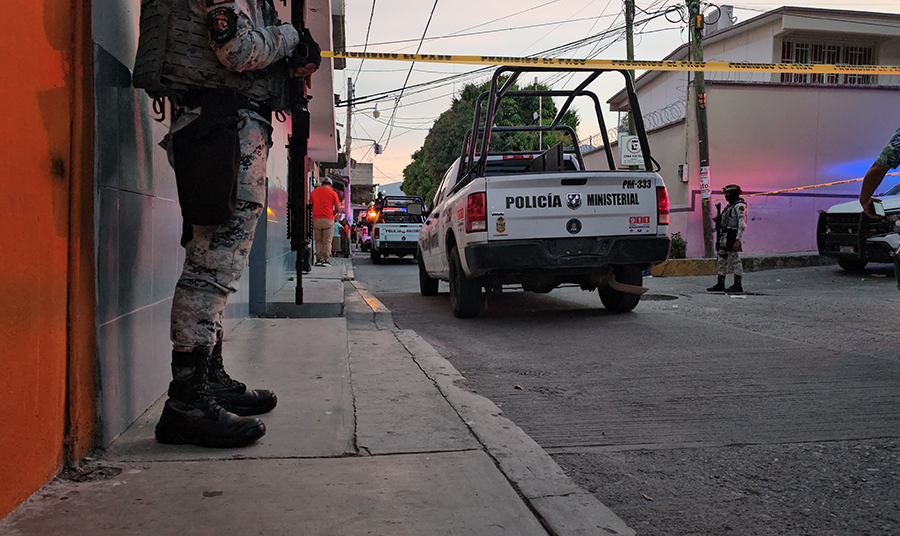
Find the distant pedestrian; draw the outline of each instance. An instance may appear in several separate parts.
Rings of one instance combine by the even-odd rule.
[[[356,241],[357,247],[359,251],[362,251],[364,241],[364,237],[366,229],[362,219],[355,225]]]
[[[342,256],[346,258],[350,256],[350,241],[351,231],[350,226],[343,213],[340,218],[341,229],[340,233],[341,243],[341,252]]]
[[[718,217],[717,228],[718,233],[717,246],[717,271],[718,279],[715,285],[707,289],[709,292],[722,291],[733,293],[743,293],[742,276],[743,271],[742,262],[739,255],[742,250],[742,238],[747,224],[747,208],[746,201],[740,197],[742,191],[739,185],[733,184],[724,187],[722,191],[729,204]],[[729,270],[734,274],[734,284],[726,289],[725,282],[726,275]]]
[[[316,259],[315,266],[330,266],[328,260],[331,255],[333,230],[335,222],[335,216],[340,208],[340,199],[332,187],[332,180],[326,176],[320,180],[321,185],[310,193],[310,200],[313,206],[312,213],[313,219],[314,251]]]

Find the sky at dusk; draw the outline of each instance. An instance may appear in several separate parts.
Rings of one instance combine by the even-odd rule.
[[[602,38],[585,43],[573,50],[551,57],[625,59],[623,0],[438,0],[436,6],[433,0],[373,0],[360,0],[346,0],[347,51],[414,53],[436,54],[527,56],[602,33]],[[377,102],[378,118],[373,117],[376,103],[361,103],[352,110],[352,157],[360,162],[373,162],[375,183],[385,184],[403,180],[402,172],[424,140],[435,119],[450,106],[453,96],[460,91],[466,81],[457,81],[427,88],[415,88],[411,86],[474,70],[478,66],[416,63],[410,73],[410,63],[369,60],[347,60],[347,69],[335,72],[335,93],[346,99],[348,77],[354,79],[356,99],[408,86],[395,110],[395,94]],[[672,0],[636,0],[635,57],[639,60],[660,60],[687,40],[686,24],[679,21],[676,14],[660,15],[666,8],[685,3]],[[784,5],[892,13],[900,13],[900,0],[882,0],[849,2],[833,0],[795,0],[788,4],[763,0],[745,0],[732,4],[737,23]],[[578,135],[582,139],[600,132],[592,112],[579,110],[582,120]],[[603,103],[622,87],[598,85],[593,87]],[[384,154],[374,155],[373,142],[361,138],[377,139],[384,147]],[[337,121],[345,125],[346,108],[337,108]],[[489,72],[468,80],[479,83],[488,79]],[[715,16],[714,10],[708,7],[709,21]],[[546,83],[546,74],[538,78]],[[557,89],[563,81],[554,82]],[[607,114],[608,121],[616,116]]]

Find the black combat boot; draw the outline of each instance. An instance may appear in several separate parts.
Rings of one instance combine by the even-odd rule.
[[[712,292],[725,291],[725,275],[719,275],[717,281],[717,282],[714,286],[707,288],[707,292]]]
[[[218,404],[210,392],[207,377],[207,371],[209,364],[209,348],[198,348],[191,352],[173,352],[172,364],[173,380],[169,386],[168,393],[169,397],[155,431],[157,442],[168,444],[190,444],[208,447],[241,447],[254,442],[265,434],[265,425],[260,419],[253,417],[242,417],[228,411]]]
[[[730,293],[743,293],[742,282],[742,275],[734,275],[734,281],[733,285],[725,289],[725,292]]]
[[[247,389],[246,385],[231,378],[224,368],[222,352],[222,339],[219,338],[213,350],[209,365],[208,376],[210,391],[220,405],[227,410],[238,415],[247,416],[263,414],[272,410],[277,404],[277,398],[271,390],[259,390]]]

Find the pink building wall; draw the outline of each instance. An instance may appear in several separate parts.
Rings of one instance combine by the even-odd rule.
[[[715,215],[715,204],[724,200],[719,191],[727,184],[737,183],[749,194],[861,178],[900,123],[900,88],[790,86],[712,82],[707,85],[711,183],[713,191],[711,211]],[[747,254],[816,251],[815,230],[818,212],[838,203],[855,200],[860,186],[857,182],[845,185],[822,187],[779,195],[747,197],[749,219],[744,248]],[[688,241],[688,257],[702,257],[704,253],[699,188],[699,162],[694,108],[690,106],[685,120],[649,133],[652,155],[661,165],[660,173],[668,187],[672,211],[670,233],[679,232]],[[605,169],[605,158],[601,151],[585,158],[587,169]],[[690,182],[684,183],[678,179],[678,166],[687,158]],[[897,179],[887,179],[885,186],[896,184]]]

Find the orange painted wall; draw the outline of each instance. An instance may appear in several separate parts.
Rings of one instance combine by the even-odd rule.
[[[92,389],[92,372],[84,367],[84,359],[91,358],[91,336],[68,338],[67,325],[69,310],[90,314],[93,300],[77,292],[69,299],[70,272],[76,272],[80,281],[85,281],[84,240],[91,240],[93,226],[70,229],[70,220],[85,224],[84,203],[92,204],[90,197],[83,199],[85,181],[91,185],[89,149],[83,148],[84,139],[73,145],[73,133],[85,135],[85,87],[83,82],[84,56],[84,23],[90,24],[89,11],[79,0],[6,0],[0,3],[0,18],[5,24],[0,36],[0,49],[4,50],[4,73],[0,81],[0,153],[3,163],[0,173],[0,320],[0,483],[0,518],[8,513],[54,475],[63,462],[66,430],[68,349],[70,342],[77,351],[73,378],[81,406],[71,408],[78,421],[84,422],[84,410],[89,412],[93,391],[85,397],[83,388]],[[76,250],[70,267],[70,237],[75,237]],[[83,429],[75,440],[83,451]],[[71,204],[73,191],[77,194],[76,205]]]

